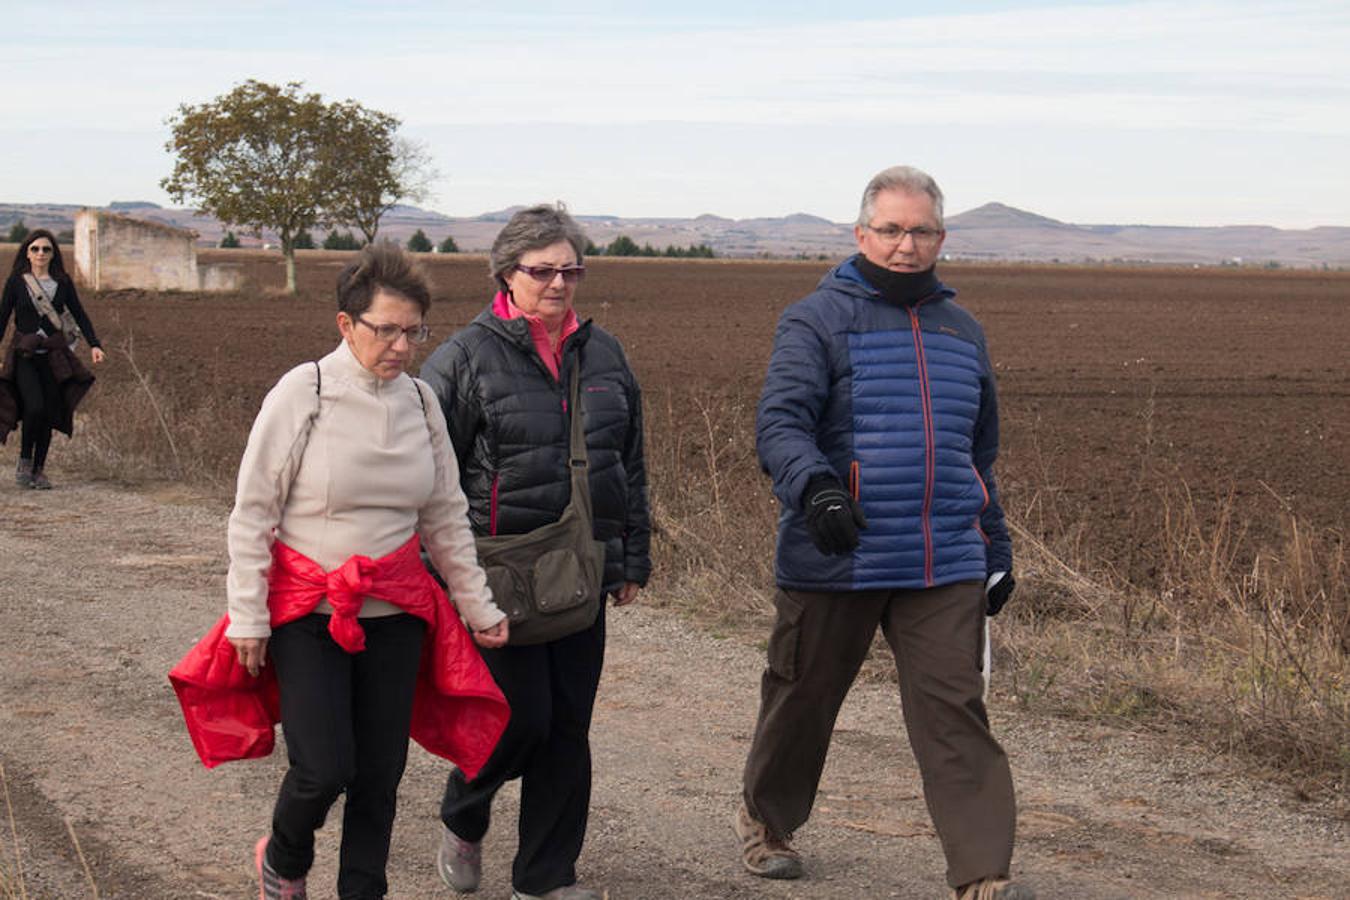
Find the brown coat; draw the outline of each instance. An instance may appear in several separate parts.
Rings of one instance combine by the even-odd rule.
[[[75,410],[96,379],[93,375],[67,346],[62,335],[58,333],[44,337],[33,334],[16,334],[0,375],[0,444],[5,443],[9,434],[23,418],[22,400],[14,376],[18,356],[32,354],[34,350],[44,348],[48,349],[47,360],[62,400],[61,409],[53,416],[52,427],[68,436],[73,435],[73,419]]]

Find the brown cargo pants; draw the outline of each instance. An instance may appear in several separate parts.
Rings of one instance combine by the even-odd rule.
[[[778,836],[790,835],[809,819],[837,715],[879,626],[894,653],[907,732],[922,778],[925,799],[948,863],[947,880],[953,887],[1009,872],[1015,833],[1015,802],[1010,768],[1005,753],[991,733],[982,699],[981,653],[985,604],[982,583],[969,581],[928,589],[820,593],[780,590],[775,599],[777,613],[768,648],[768,665],[762,677],[761,708],[744,775],[744,799],[751,814]]]

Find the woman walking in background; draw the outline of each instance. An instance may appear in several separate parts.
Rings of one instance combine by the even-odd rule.
[[[435,395],[405,372],[416,344],[426,340],[430,285],[405,253],[390,245],[370,245],[339,275],[337,326],[343,339],[329,355],[286,372],[263,401],[241,462],[234,508],[228,523],[227,615],[172,673],[197,750],[207,764],[270,753],[276,689],[290,765],[276,799],[270,832],[256,844],[256,863],[263,900],[304,897],[316,835],[337,797],[345,791],[337,895],[344,900],[369,900],[387,895],[387,858],[410,732],[425,748],[475,772],[489,757],[508,718],[507,707],[457,616],[463,616],[481,646],[500,647],[509,636],[505,615],[493,602],[477,560],[458,468]],[[457,613],[420,561],[422,543],[448,584]]]
[[[75,342],[81,335],[90,345],[92,363],[99,364],[106,358],[92,325],[81,304],[72,278],[66,273],[56,237],[47,229],[34,229],[20,245],[0,300],[0,343],[13,316],[16,334],[0,379],[0,444],[17,423],[21,423],[21,446],[15,481],[20,488],[47,490],[53,486],[45,471],[53,429],[72,435],[74,410],[95,379],[72,352]]]
[[[579,321],[573,308],[586,240],[578,224],[560,207],[536,206],[516,213],[493,241],[489,269],[498,290],[489,307],[435,351],[419,372],[439,397],[468,499],[472,526],[477,535],[520,535],[558,521],[571,501],[570,439],[572,416],[583,415],[595,541],[604,543],[604,568],[597,620],[583,630],[546,642],[487,650],[482,654],[512,708],[512,719],[494,755],[477,777],[458,769],[451,773],[442,806],[443,833],[437,868],[446,884],[460,893],[477,890],[481,874],[481,844],[488,829],[492,800],[505,781],[521,777],[519,843],[512,874],[515,900],[598,900],[600,893],[578,885],[575,867],[587,829],[591,783],[589,728],[603,661],[605,638],[604,595],[612,595],[616,606],[632,602],[650,574],[650,525],[639,386],[617,339],[590,321]],[[572,375],[579,375],[579,409],[567,408]]]

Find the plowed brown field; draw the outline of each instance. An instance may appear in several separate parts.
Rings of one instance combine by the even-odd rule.
[[[1157,501],[1144,487],[1166,479],[1185,486],[1202,514],[1234,512],[1251,539],[1273,538],[1283,511],[1321,527],[1341,527],[1350,489],[1350,273],[1275,271],[945,265],[940,272],[986,329],[1000,377],[1002,420],[1001,480],[1009,512],[1050,529],[1076,527],[1101,558],[1133,577],[1148,576],[1131,528],[1141,505]],[[192,406],[208,389],[217,395],[222,470],[237,460],[248,422],[267,387],[288,367],[326,351],[335,340],[331,284],[347,254],[316,252],[300,254],[298,300],[275,294],[284,274],[277,255],[242,252],[247,279],[262,288],[235,295],[111,293],[89,298],[89,308],[109,348],[122,347],[130,335],[137,365],[181,405]],[[777,318],[783,307],[811,290],[827,266],[821,262],[593,260],[578,296],[578,309],[621,337],[652,405],[670,402],[677,413],[689,396],[723,392],[741,398],[740,415],[751,418]],[[426,257],[437,289],[429,349],[480,312],[491,291],[481,256]],[[101,371],[103,394],[133,389],[126,365],[114,364]]]

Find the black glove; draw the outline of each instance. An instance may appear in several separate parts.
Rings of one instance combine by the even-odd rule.
[[[821,475],[811,479],[804,495],[804,510],[809,533],[814,544],[821,553],[828,555],[843,555],[849,553],[857,547],[859,542],[859,530],[867,528],[867,521],[860,506],[835,477]]]
[[[1010,569],[1000,580],[986,590],[987,606],[987,616],[996,616],[1012,595],[1016,584],[1012,573]]]

